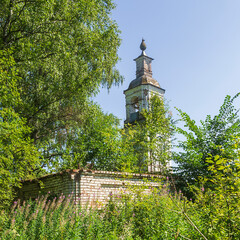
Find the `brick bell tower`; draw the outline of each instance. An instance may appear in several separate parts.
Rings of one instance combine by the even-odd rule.
[[[136,121],[142,120],[140,113],[143,109],[147,109],[148,107],[149,100],[152,95],[164,96],[165,90],[161,88],[159,84],[156,80],[152,78],[152,69],[151,65],[153,58],[147,56],[145,52],[146,48],[145,40],[143,38],[139,48],[142,50],[142,54],[133,60],[136,62],[136,79],[132,80],[129,85],[128,89],[124,91],[126,103],[126,117],[125,124],[132,123]]]

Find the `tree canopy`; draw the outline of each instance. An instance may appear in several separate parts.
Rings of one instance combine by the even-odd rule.
[[[55,164],[61,169],[65,169],[84,168],[91,165],[91,168],[95,169],[104,170],[119,170],[119,158],[121,154],[121,128],[119,123],[119,119],[111,114],[104,114],[100,108],[96,103],[89,103],[87,112],[84,116],[83,122],[79,125],[72,126],[70,130],[72,134],[67,134],[65,144],[60,151],[64,154],[54,160],[57,162]],[[59,134],[55,140],[56,146],[62,146],[58,143],[61,142],[61,137]],[[54,151],[59,151],[57,148]]]
[[[89,108],[88,99],[98,91],[100,84],[110,88],[112,84],[122,83],[122,79],[115,67],[118,60],[117,50],[120,44],[118,25],[109,17],[114,6],[111,0],[55,0],[51,1],[27,0],[22,1],[10,0],[2,0],[0,11],[1,20],[0,25],[0,49],[5,51],[11,49],[11,55],[16,63],[18,79],[15,84],[20,91],[21,106],[16,101],[12,101],[12,106],[21,119],[25,119],[27,125],[30,129],[28,135],[32,140],[41,153],[42,167],[50,166],[57,162],[53,160],[58,154],[56,149],[63,149],[73,126],[80,125],[84,122],[84,117]],[[56,139],[61,136],[62,141],[56,145]],[[59,155],[63,154],[60,150]]]
[[[97,115],[97,107],[93,105],[89,99],[96,93],[101,85],[109,88],[114,84],[121,84],[122,78],[115,67],[118,60],[117,50],[120,44],[119,31],[117,25],[110,17],[111,11],[115,6],[111,0],[54,0],[50,1],[40,0],[2,0],[0,10],[0,149],[0,196],[7,201],[12,198],[12,188],[20,185],[20,181],[28,177],[35,177],[47,171],[56,171],[66,166],[74,166],[77,154],[80,150],[73,152],[73,146],[76,142],[75,135],[77,131],[85,131],[89,118]],[[104,123],[108,118],[100,114]],[[87,162],[86,158],[82,158],[82,163]],[[109,121],[115,122],[109,115]],[[90,111],[96,113],[91,115]]]

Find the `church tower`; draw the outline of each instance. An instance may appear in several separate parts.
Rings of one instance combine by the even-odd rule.
[[[151,96],[153,95],[164,96],[165,90],[161,88],[159,84],[156,80],[152,78],[152,70],[151,63],[153,58],[147,56],[145,52],[146,46],[144,39],[143,38],[139,48],[142,50],[142,54],[133,60],[136,62],[136,79],[132,80],[127,90],[124,91],[126,102],[126,117],[125,124],[132,123],[143,119],[139,113],[144,109],[148,109],[148,103]]]

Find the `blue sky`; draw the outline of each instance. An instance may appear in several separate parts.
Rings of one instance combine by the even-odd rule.
[[[174,118],[178,118],[175,107],[179,108],[190,115],[190,117],[198,121],[205,118],[207,114],[213,115],[217,114],[219,108],[222,104],[225,96],[229,95],[233,96],[240,91],[240,0],[147,0],[120,0],[116,1],[117,7],[113,12],[112,17],[117,23],[121,32],[122,43],[118,53],[121,59],[117,66],[120,72],[125,78],[124,84],[119,87],[114,87],[110,89],[110,94],[103,88],[95,99],[100,105],[105,112],[112,113],[121,119],[125,121],[125,100],[123,92],[135,77],[135,62],[132,60],[141,54],[139,47],[143,36],[147,45],[146,54],[154,59],[152,64],[153,76],[166,91],[165,97],[169,102]],[[240,101],[236,101],[236,107],[239,107]]]

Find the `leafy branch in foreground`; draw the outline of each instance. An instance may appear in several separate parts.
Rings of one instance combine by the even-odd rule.
[[[240,136],[240,127],[239,110],[236,110],[233,104],[235,99],[239,97],[240,93],[237,93],[234,97],[226,96],[224,102],[219,111],[219,114],[212,118],[208,115],[205,121],[201,121],[201,125],[199,126],[185,113],[178,109],[181,119],[185,124],[184,126],[186,130],[179,127],[175,130],[180,134],[181,134],[187,139],[180,142],[178,146],[182,151],[173,154],[173,159],[178,165],[176,169],[177,170],[176,174],[190,184],[195,184],[199,176],[204,176],[209,177],[212,173],[208,168],[210,163],[206,160],[211,156],[213,157],[217,156],[228,159],[228,161],[232,161],[237,157],[237,153],[235,149],[235,139]]]

